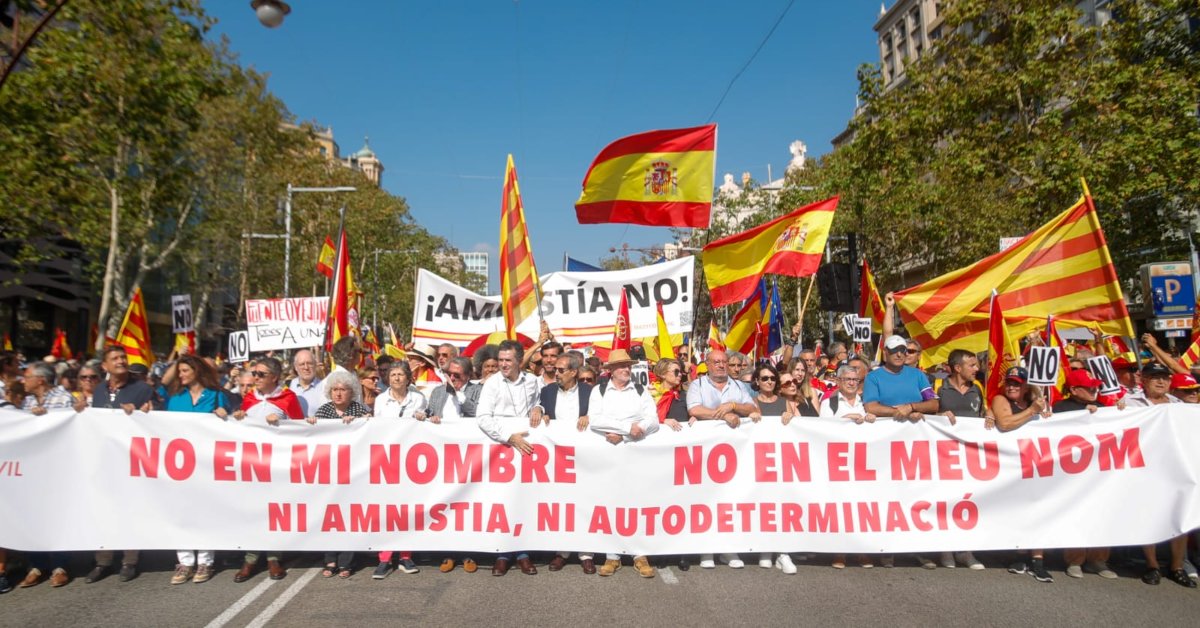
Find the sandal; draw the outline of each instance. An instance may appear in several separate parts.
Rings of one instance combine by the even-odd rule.
[[[323,570],[321,575],[325,578],[330,578],[334,576],[337,568],[335,564],[331,563],[326,565]]]
[[[348,579],[351,575],[351,569],[348,567],[339,568],[337,576],[341,579]]]

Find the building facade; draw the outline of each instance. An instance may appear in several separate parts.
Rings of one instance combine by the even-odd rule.
[[[485,292],[490,294],[489,269],[489,256],[487,252],[471,251],[473,252],[459,252],[461,258],[466,272],[481,277],[482,284],[485,288]]]

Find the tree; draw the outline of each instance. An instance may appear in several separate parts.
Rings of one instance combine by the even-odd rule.
[[[886,90],[876,66],[860,69],[860,96],[865,112],[850,123],[853,141],[824,160],[822,176],[843,195],[835,228],[862,233],[865,250],[885,286],[898,287],[914,281],[913,270],[930,276],[960,267],[995,252],[999,237],[1024,235],[1072,205],[1079,196],[1081,176],[1090,183],[1119,273],[1128,278],[1140,262],[1177,256],[1200,199],[1200,181],[1194,174],[1200,151],[1200,127],[1196,115],[1200,94],[1200,56],[1196,33],[1185,26],[1200,17],[1196,3],[1182,0],[1157,2],[1121,1],[1110,3],[1117,18],[1100,26],[1084,22],[1074,4],[1051,0],[965,0],[946,4],[943,31],[949,33],[930,53],[905,67],[906,80]]]

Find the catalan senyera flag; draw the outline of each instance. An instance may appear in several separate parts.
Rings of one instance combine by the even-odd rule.
[[[746,354],[754,350],[757,332],[767,306],[767,293],[765,280],[759,280],[758,286],[735,315],[730,324],[730,328],[726,334],[724,340],[725,345],[730,349]]]
[[[195,355],[196,351],[195,336],[195,330],[175,334],[174,350],[180,355],[188,354],[189,355]]]
[[[618,308],[613,330],[613,335],[610,350],[622,349],[628,352],[632,346],[631,331],[629,321],[629,314],[627,296],[625,290],[621,290],[621,299]]]
[[[1181,356],[1179,360],[1179,363],[1189,370],[1198,362],[1200,362],[1200,336],[1196,336],[1193,342]]]
[[[331,238],[327,235],[321,247],[316,265],[316,271],[327,278],[332,279],[334,270],[333,266],[335,262],[336,248]]]
[[[986,380],[986,397],[985,402],[990,408],[991,400],[1004,392],[1004,382],[1007,369],[1015,365],[1020,356],[1019,346],[1010,335],[1004,317],[1003,309],[997,294],[993,293],[991,301],[989,320],[988,351],[988,372]]]
[[[140,286],[135,289],[130,301],[122,323],[115,338],[114,343],[121,346],[126,350],[128,363],[133,364],[141,364],[149,367],[154,363],[155,358],[151,348],[146,309]]]
[[[516,327],[530,315],[538,314],[541,297],[539,279],[535,266],[527,231],[517,177],[512,155],[508,154],[502,197],[499,256],[501,291],[506,333],[509,339],[516,339]]]
[[[674,347],[671,335],[668,330],[661,301],[656,303],[657,311],[656,319],[657,321],[657,351],[658,359],[674,359],[676,356],[674,351]]]
[[[944,362],[953,348],[963,347],[973,349],[986,344],[988,306],[991,290],[995,287],[1002,299],[1011,335],[1018,338],[1040,329],[1048,315],[1053,314],[1058,322],[1070,327],[1086,327],[1096,322],[1104,333],[1126,336],[1134,334],[1120,286],[1094,206],[1085,186],[1084,195],[1076,204],[1007,249],[968,266],[895,294],[908,333],[924,346],[923,366]]]
[[[860,300],[858,316],[862,318],[870,318],[872,322],[872,330],[876,333],[883,333],[883,322],[886,310],[867,260],[863,258],[860,291]]]
[[[815,274],[823,256],[826,241],[838,202],[838,196],[798,209],[750,230],[723,238],[704,246],[702,254],[703,268],[714,308],[747,299],[754,290],[763,274],[770,273],[801,277]]]
[[[715,169],[716,124],[690,128],[652,131],[618,139],[604,148],[595,159],[584,177],[582,193],[575,206],[579,224],[627,223],[644,225],[705,228],[709,227]]]

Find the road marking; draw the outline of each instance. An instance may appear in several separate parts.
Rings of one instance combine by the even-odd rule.
[[[658,570],[663,583],[664,582],[671,585],[676,585],[680,583],[678,579],[670,567],[664,567]]]
[[[302,588],[315,578],[322,569],[316,568],[310,569],[286,590],[254,619],[254,620],[247,624],[247,628],[260,628],[264,626],[294,597],[299,593]]]
[[[265,592],[275,581],[267,578],[252,589],[209,623],[205,628],[219,628],[223,626],[227,623]]]

